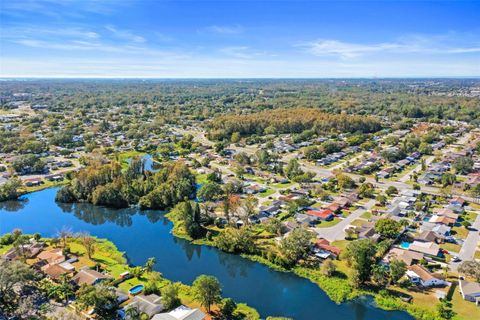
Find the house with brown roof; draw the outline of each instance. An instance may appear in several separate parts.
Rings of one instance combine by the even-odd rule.
[[[94,285],[99,283],[100,282],[112,278],[109,276],[91,269],[85,268],[79,271],[72,279],[73,282],[79,286],[83,284]]]
[[[57,264],[62,262],[65,261],[65,257],[63,254],[63,250],[60,248],[59,248],[47,251],[42,251],[42,252],[38,254],[37,258],[40,260],[45,260],[50,264]]]
[[[50,279],[56,281],[60,279],[62,275],[66,274],[70,274],[72,272],[69,270],[64,268],[57,264],[53,264],[55,265],[47,265],[45,269],[44,267],[42,270],[45,275]]]
[[[433,274],[424,267],[418,264],[408,267],[406,274],[410,281],[416,284],[421,285],[425,287],[440,286],[444,286],[449,284],[438,275]]]
[[[389,263],[394,260],[404,261],[407,266],[408,266],[419,263],[424,257],[422,253],[406,250],[399,248],[392,248],[386,255],[384,259],[383,258],[383,262],[388,263]]]
[[[440,252],[440,247],[438,244],[431,242],[423,242],[415,241],[410,244],[410,245],[408,249],[411,251],[419,252],[425,254],[425,255],[435,257],[433,256],[438,256]]]
[[[442,243],[444,239],[444,237],[432,231],[423,231],[416,237],[415,238],[416,241],[423,242],[429,242]]]

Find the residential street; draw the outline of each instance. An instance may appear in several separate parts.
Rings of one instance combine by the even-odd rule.
[[[319,236],[324,238],[331,242],[339,240],[345,240],[345,234],[344,229],[353,221],[357,219],[364,213],[370,210],[375,204],[377,200],[371,199],[363,206],[355,211],[347,217],[334,226],[326,228],[315,228],[315,231]]]
[[[455,270],[462,261],[466,261],[473,260],[478,243],[480,239],[480,214],[478,214],[476,220],[471,226],[471,230],[468,235],[463,244],[458,256],[462,260],[458,263],[452,262],[450,264],[450,269]]]

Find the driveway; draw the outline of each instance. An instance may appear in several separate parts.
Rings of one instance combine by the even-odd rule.
[[[315,232],[317,233],[319,237],[322,237],[326,239],[331,242],[339,240],[345,240],[345,234],[344,229],[349,225],[355,220],[359,218],[362,214],[370,210],[375,204],[377,200],[371,199],[364,205],[353,212],[347,217],[334,226],[326,228],[314,228]]]

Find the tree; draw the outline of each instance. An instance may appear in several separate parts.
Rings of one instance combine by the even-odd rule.
[[[375,231],[384,237],[389,238],[396,238],[398,235],[401,229],[401,224],[398,222],[390,218],[380,218],[375,224]]]
[[[390,196],[394,194],[397,194],[398,192],[397,188],[393,186],[389,186],[385,192],[388,196]]]
[[[376,198],[376,200],[380,205],[385,206],[387,202],[387,199],[385,195],[378,195]]]
[[[22,181],[16,178],[12,178],[0,186],[0,202],[9,200],[13,200],[17,199],[20,195],[20,191],[19,190],[22,185]]]
[[[295,159],[291,159],[288,164],[284,171],[287,178],[292,179],[303,174],[304,173],[300,166],[299,162]]]
[[[223,191],[221,187],[218,183],[214,182],[207,182],[207,183],[203,185],[200,189],[197,194],[198,198],[203,200],[206,201],[215,201],[219,199],[220,199],[223,194]]]
[[[155,257],[150,257],[146,262],[144,267],[147,272],[152,272],[153,269],[156,263],[156,261]]]
[[[469,157],[462,157],[455,159],[455,160],[452,165],[456,172],[462,174],[467,174],[472,171],[474,163],[472,159]]]
[[[71,237],[73,233],[72,232],[70,228],[66,227],[62,227],[57,233],[57,237],[61,239],[63,248],[65,249],[67,245],[67,239]]]
[[[306,257],[310,250],[311,240],[313,236],[311,232],[305,228],[296,228],[286,237],[281,240],[279,247],[280,252],[284,259],[287,266],[292,266],[298,261]]]
[[[232,319],[234,311],[236,310],[237,306],[233,299],[229,298],[223,298],[221,302],[221,306],[220,311],[224,319]]]
[[[81,235],[80,236],[82,243],[86,250],[88,258],[91,259],[95,252],[95,242],[96,244],[95,238],[92,237],[86,233]]]
[[[100,319],[111,319],[114,313],[114,306],[116,306],[117,298],[114,288],[101,284],[94,286],[83,284],[80,288],[76,293],[78,306],[79,305],[83,310],[89,307],[93,307],[94,311],[98,315]]]
[[[352,272],[350,276],[351,281],[353,285],[357,287],[362,284],[366,282],[369,278],[371,274],[372,267],[375,263],[375,256],[376,250],[375,245],[373,241],[369,239],[363,239],[350,242],[342,254],[348,265],[352,268]]]
[[[336,266],[334,262],[332,260],[328,259],[322,263],[320,270],[322,274],[329,277],[333,275],[336,271]]]
[[[403,276],[407,270],[407,268],[406,263],[400,260],[393,259],[395,260],[390,261],[390,277],[391,283],[396,284]]]
[[[341,189],[350,189],[355,188],[356,185],[354,180],[349,176],[345,174],[339,174],[336,176],[338,187]]]
[[[212,304],[218,303],[220,300],[222,290],[219,281],[215,277],[206,275],[199,275],[193,283],[192,287],[194,294],[196,300],[200,302],[202,306],[206,308],[208,313],[210,313]]]
[[[19,261],[9,261],[0,259],[0,310],[15,310],[18,306],[18,298],[16,288],[22,288],[34,279],[34,271],[26,264]]]
[[[375,264],[372,268],[371,275],[371,279],[373,283],[379,287],[384,288],[389,282],[389,273],[386,266],[379,264]]]
[[[165,307],[165,308],[169,310],[174,308],[180,305],[181,303],[179,296],[178,297],[179,291],[179,284],[177,283],[171,283],[167,285],[161,290],[162,298],[162,303]]]
[[[480,282],[480,262],[472,261],[464,261],[459,265],[458,270],[458,272],[465,274],[467,276],[475,278],[477,282]]]
[[[441,299],[439,303],[437,305],[437,313],[440,319],[444,319],[446,320],[451,319],[455,316],[455,312],[453,312],[451,302],[445,299]]]

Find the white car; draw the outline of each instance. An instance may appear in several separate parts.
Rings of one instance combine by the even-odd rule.
[[[458,262],[462,260],[458,257],[458,256],[454,256],[452,259],[453,262]]]

